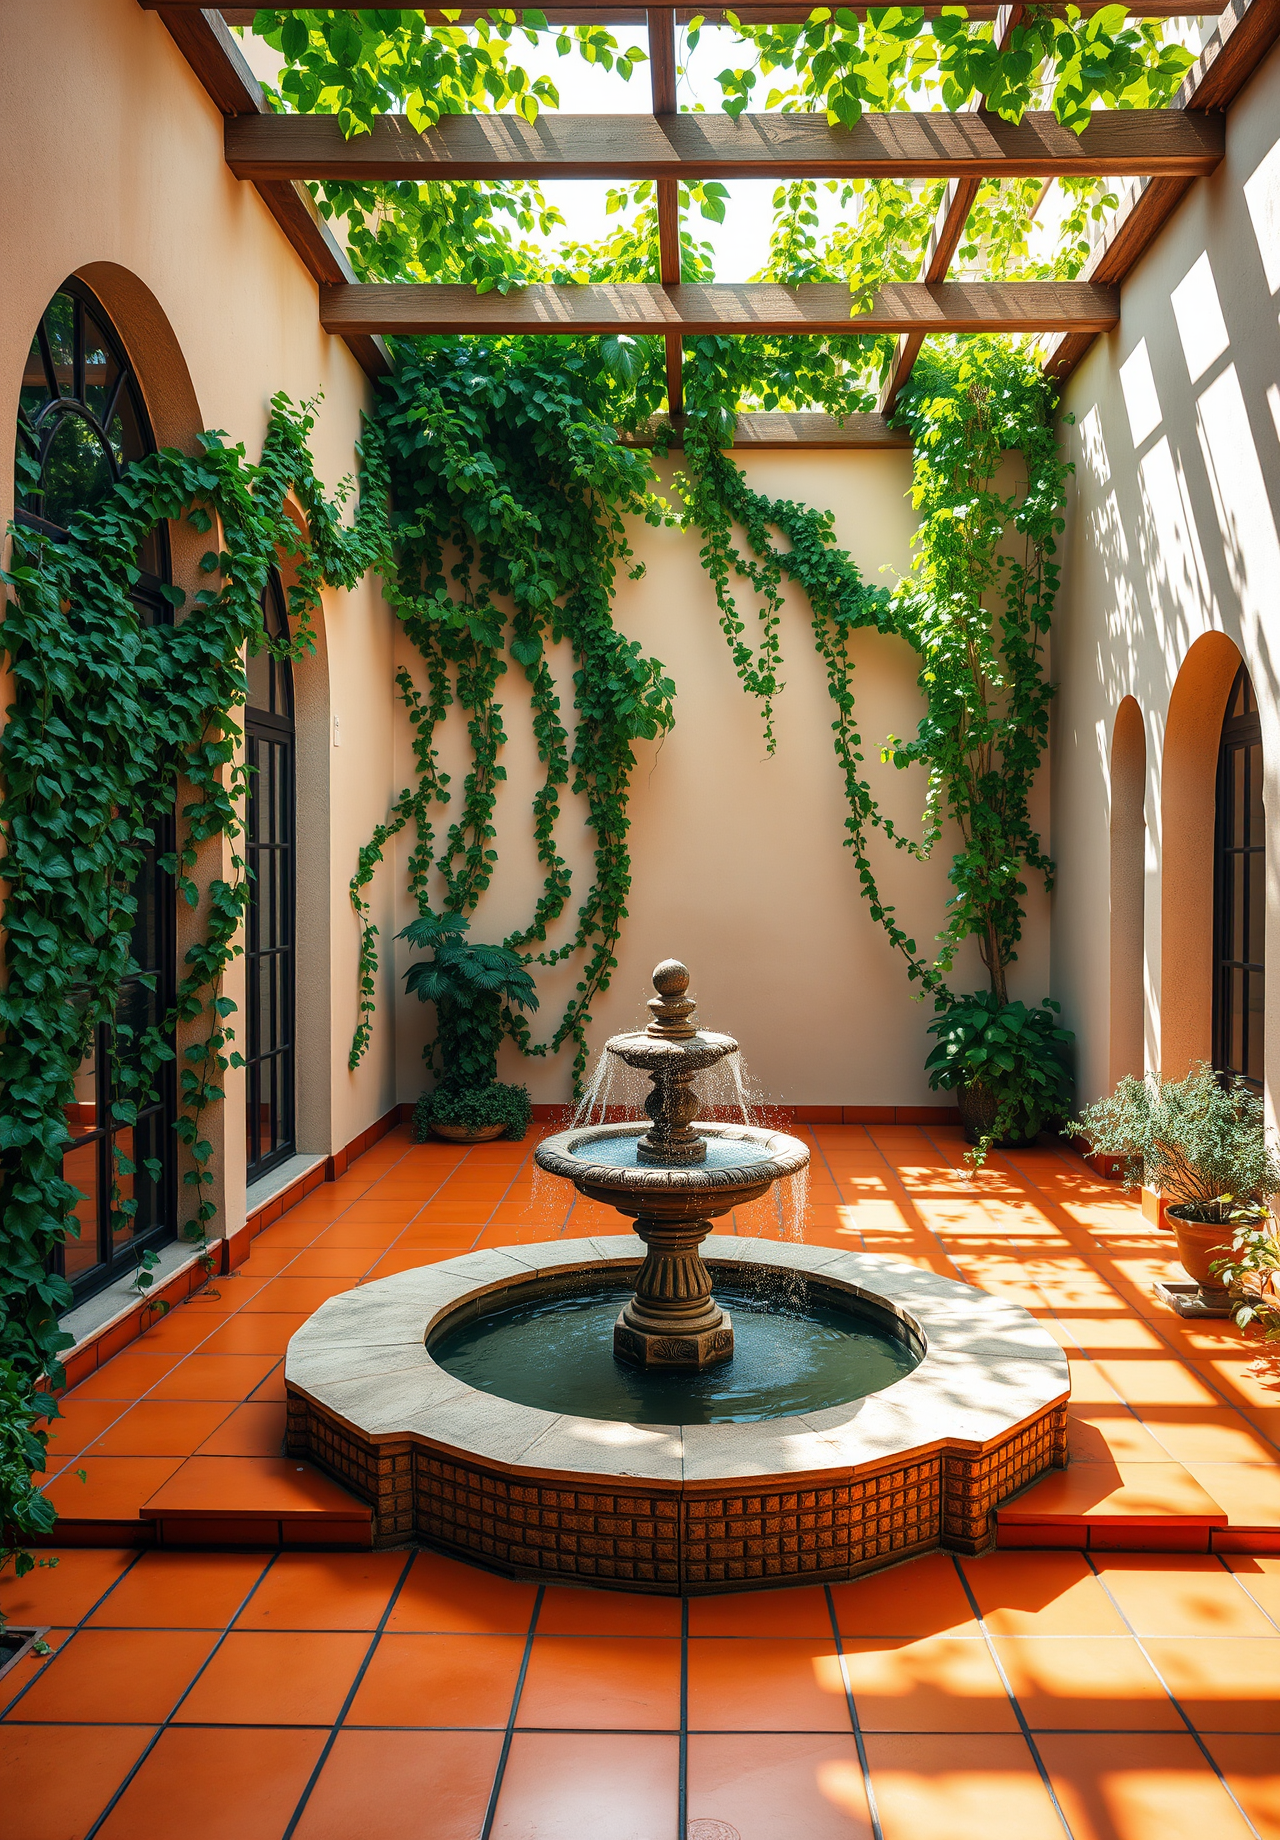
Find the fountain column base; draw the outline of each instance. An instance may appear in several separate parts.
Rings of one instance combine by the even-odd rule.
[[[664,1220],[639,1217],[633,1228],[649,1249],[637,1279],[635,1294],[620,1313],[614,1329],[614,1357],[645,1369],[668,1368],[701,1370],[732,1358],[734,1341],[731,1318],[713,1300],[710,1276],[697,1248],[712,1228],[709,1219]]]

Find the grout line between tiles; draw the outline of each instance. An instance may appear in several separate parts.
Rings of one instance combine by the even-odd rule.
[[[1086,1563],[1142,1654],[1187,1730],[1251,1833],[1258,1840],[1262,1837],[1231,1788],[1223,1772],[1209,1750],[1200,1733],[1178,1699],[1173,1693],[1145,1644],[1099,1570],[1090,1552],[1083,1554]]]
[[[139,1561],[147,1549],[139,1547],[129,1563],[84,1613],[80,1620],[72,1626],[66,1640],[44,1658],[41,1666],[32,1676],[25,1686],[0,1708],[0,1719],[7,1718],[12,1709],[38,1681],[56,1656],[85,1626],[122,1580]],[[54,1624],[45,1626],[49,1628],[68,1627]]]
[[[291,1840],[335,1743],[340,1730],[360,1688],[385,1629],[414,1563],[415,1553],[410,1553],[380,1618],[367,1649],[346,1696],[284,1832],[282,1840]]]
[[[1058,1798],[1036,1742],[989,1633],[978,1602],[957,1555],[952,1553],[951,1558],[956,1573],[987,1646],[987,1651],[1001,1681],[1041,1780],[1068,1840],[1074,1840],[1069,1822]]]
[[[479,1840],[490,1840],[513,1738],[516,1720],[526,1678],[539,1617],[545,1594],[545,1585],[538,1585],[524,1649],[513,1694],[512,1701]]]
[[[678,1811],[677,1840],[687,1840],[688,1824],[688,1679],[689,1601],[687,1597],[681,1598],[680,1711],[678,1782]]]
[[[823,1586],[824,1593],[844,1687],[848,1714],[855,1742],[874,1840],[884,1840],[867,1753],[843,1648],[843,1642],[833,1595],[830,1586]]]
[[[1242,1575],[1237,1573],[1227,1564],[1226,1557],[1220,1552],[1215,1552],[1211,1556],[1216,1557],[1220,1565],[1235,1582],[1251,1605],[1257,1609],[1280,1634],[1280,1625],[1263,1603],[1248,1588]],[[1232,1555],[1239,1557],[1248,1557],[1249,1555]]]
[[[149,1757],[181,1707],[220,1650],[236,1620],[250,1602],[273,1567],[279,1554],[275,1554],[269,1560],[228,1621],[226,1627],[153,1735],[85,1835],[83,1840],[93,1840]]]

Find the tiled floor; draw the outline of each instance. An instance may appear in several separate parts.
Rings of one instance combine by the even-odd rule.
[[[55,1625],[53,1658],[27,1664],[0,1685],[0,1829],[8,1840],[347,1840],[366,1831],[384,1840],[680,1840],[1063,1840],[1237,1840],[1280,1833],[1280,1559],[1000,1552],[969,1561],[936,1554],[850,1585],[687,1602],[507,1582],[435,1554],[117,1552],[79,1549],[7,1592],[13,1611]]]
[[[1088,1545],[1091,1550],[1004,1550],[961,1563],[937,1554],[849,1585],[680,1602],[513,1583],[426,1553],[118,1550],[106,1538],[158,1500],[181,1504],[193,1548],[225,1512],[349,1516],[350,1497],[282,1455],[282,1355],[292,1330],[323,1298],[360,1281],[483,1245],[618,1229],[615,1215],[533,1182],[528,1143],[457,1151],[392,1136],[260,1236],[243,1271],[174,1311],[69,1396],[55,1445],[53,1497],[77,1536],[102,1538],[2,1592],[14,1619],[51,1624],[52,1658],[24,1663],[0,1683],[0,1830],[3,1840],[346,1840],[587,1840],[1040,1840],[1280,1840],[1280,1556],[1259,1551],[1280,1531],[1280,1371],[1227,1324],[1182,1324],[1151,1297],[1151,1282],[1171,1269],[1173,1248],[1116,1189],[1052,1148],[1000,1159],[976,1185],[962,1174],[957,1133],[904,1127],[818,1127],[807,1233],[810,1240],[897,1256],[1019,1298],[1059,1338],[1072,1360],[1072,1465],[1015,1502],[1001,1541]],[[776,1232],[775,1216],[758,1205],[719,1230]]]

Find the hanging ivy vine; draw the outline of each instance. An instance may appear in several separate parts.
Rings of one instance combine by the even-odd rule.
[[[412,726],[417,775],[361,853],[351,895],[362,920],[361,1016],[349,1057],[354,1068],[369,1043],[378,940],[363,893],[391,837],[413,826],[407,881],[423,915],[430,911],[432,872],[440,878],[442,911],[468,915],[488,887],[496,860],[494,816],[505,732],[498,692],[511,657],[526,678],[543,779],[533,799],[533,831],[544,880],[533,913],[505,942],[547,968],[584,951],[582,975],[548,1042],[533,1042],[524,1016],[504,1010],[504,1026],[525,1053],[548,1054],[572,1042],[575,1086],[587,1064],[591,1003],[610,983],[630,880],[627,801],[636,740],[654,738],[672,725],[674,688],[662,665],[616,631],[611,601],[619,568],[638,577],[624,519],[660,524],[668,514],[651,492],[648,457],[620,446],[608,415],[608,379],[595,360],[560,342],[532,340],[492,347],[478,342],[422,342],[384,386],[381,418],[395,508],[392,528],[395,562],[386,579],[387,596],[422,663],[424,683],[402,668],[396,681]],[[556,837],[562,789],[581,796],[595,842],[594,874],[566,937],[553,946],[548,936],[569,902],[572,878]],[[465,715],[472,758],[451,824],[439,839],[432,810],[453,797],[437,756],[437,730],[455,704]],[[573,653],[574,727],[570,736],[546,651],[564,639]]]
[[[250,892],[237,846],[247,770],[236,762],[241,733],[232,713],[246,695],[242,653],[268,645],[260,605],[271,567],[287,556],[296,575],[288,594],[294,657],[314,648],[310,617],[325,583],[350,587],[386,544],[385,469],[378,432],[370,428],[363,449],[366,489],[354,527],[347,530],[314,476],[307,445],[313,416],[278,396],[257,464],[214,432],[194,458],[169,449],[137,461],[93,509],[70,519],[68,543],[54,543],[16,526],[1,640],[14,690],[0,744],[5,797],[6,981],[0,999],[0,1357],[7,1393],[31,1401],[42,1378],[61,1383],[58,1354],[71,1340],[57,1326],[71,1289],[49,1266],[56,1247],[77,1234],[76,1191],[62,1176],[76,1072],[99,1023],[114,1023],[122,980],[132,972],[133,887],[158,827],[179,806],[179,845],[166,860],[181,900],[201,913],[202,936],[185,954],[173,1008],[122,1054],[111,1108],[113,1123],[128,1127],[155,1092],[175,1031],[182,1031],[177,1131],[185,1152],[181,1233],[201,1245],[216,1211],[204,1112],[223,1097],[221,1077],[239,1058],[232,1046],[233,1003],[222,987]],[[143,625],[131,596],[139,547],[159,522],[184,520],[217,541],[200,563],[210,581],[173,624]],[[231,878],[196,879],[200,849],[217,838],[229,843]],[[10,1496],[6,1486],[0,1520],[38,1527],[42,1498]],[[285,504],[291,489],[306,514],[311,541],[303,542]],[[176,612],[185,608],[181,590],[165,590]],[[117,1174],[134,1172],[117,1154]]]

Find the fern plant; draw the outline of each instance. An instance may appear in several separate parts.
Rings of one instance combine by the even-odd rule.
[[[419,1100],[414,1119],[416,1136],[422,1137],[431,1123],[454,1123],[473,1129],[502,1121],[509,1139],[523,1138],[530,1110],[527,1089],[497,1082],[497,1055],[503,1040],[515,1026],[514,1010],[536,1011],[538,1003],[533,977],[518,954],[506,946],[469,941],[469,923],[462,914],[425,914],[414,920],[399,936],[432,953],[432,957],[412,964],[406,974],[406,991],[436,1005],[437,1028],[423,1055],[429,1071],[436,1075],[436,1086]]]

